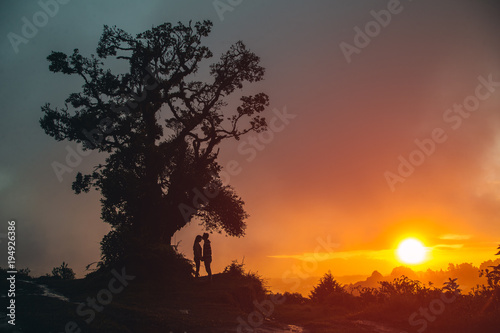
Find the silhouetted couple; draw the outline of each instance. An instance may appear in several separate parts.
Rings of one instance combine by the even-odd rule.
[[[194,255],[194,259],[196,267],[195,277],[199,277],[200,264],[202,260],[204,263],[205,269],[208,275],[209,280],[212,281],[212,274],[210,265],[212,261],[212,255],[211,244],[209,238],[209,234],[204,232],[203,236],[197,235],[193,247]],[[204,242],[203,247],[203,253],[200,243],[203,238]]]

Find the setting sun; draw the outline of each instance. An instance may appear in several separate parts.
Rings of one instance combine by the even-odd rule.
[[[426,256],[426,249],[424,245],[418,240],[411,238],[406,239],[400,243],[397,250],[397,254],[400,260],[405,263],[410,264],[418,264],[424,261]]]

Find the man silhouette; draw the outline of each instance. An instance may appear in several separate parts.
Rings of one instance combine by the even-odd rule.
[[[204,242],[203,247],[203,258],[205,269],[208,275],[209,279],[209,281],[212,281],[212,274],[210,265],[211,265],[212,260],[212,256],[211,243],[209,239],[209,234],[204,232],[203,237]]]
[[[200,262],[202,259],[202,248],[200,244],[202,237],[203,236],[197,235],[195,239],[194,246],[193,244],[194,259],[196,266],[196,268],[195,277],[199,277],[200,266]]]

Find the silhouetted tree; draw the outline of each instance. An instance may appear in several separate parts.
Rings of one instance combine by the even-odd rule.
[[[488,266],[489,268],[484,269],[480,271],[480,276],[485,276],[487,279],[488,284],[488,288],[493,291],[496,295],[497,300],[500,301],[500,264],[496,265]],[[498,246],[497,250],[499,250],[496,254],[496,255],[500,255],[500,246]]]
[[[458,294],[462,293],[459,285],[456,281],[457,281],[457,278],[451,279],[453,278],[448,278],[450,279],[446,282],[445,281],[444,285],[442,289],[447,293]]]
[[[396,278],[392,281],[380,281],[380,294],[386,297],[390,297],[394,295],[417,295],[423,291],[427,289],[420,281],[411,279],[404,275]]]
[[[283,297],[284,298],[286,303],[291,304],[306,304],[308,300],[301,294],[297,292],[289,293],[291,292],[284,292],[284,294],[283,295],[277,294],[279,297]]]
[[[268,104],[268,96],[262,92],[251,96],[240,96],[240,106],[230,109],[227,97],[243,88],[244,83],[263,80],[264,68],[259,65],[260,59],[240,41],[231,46],[218,62],[210,64],[206,82],[194,80],[204,76],[197,73],[202,61],[212,57],[211,51],[202,44],[202,39],[210,34],[212,23],[205,21],[187,25],[166,23],[139,34],[135,37],[118,28],[105,26],[97,48],[97,55],[83,57],[76,48],[71,55],[53,51],[48,57],[51,72],[80,76],[83,81],[82,91],[70,94],[63,108],[54,108],[47,104],[42,107],[44,115],[39,122],[46,133],[59,141],[68,140],[80,143],[84,150],[94,150],[108,154],[105,163],[96,166],[92,173],[85,175],[78,173],[72,187],[77,194],[95,188],[102,193],[102,219],[113,226],[101,243],[104,263],[113,262],[141,249],[144,244],[169,244],[174,233],[186,225],[194,216],[199,217],[206,230],[225,232],[232,236],[243,236],[246,227],[245,220],[248,216],[243,207],[244,203],[231,187],[223,183],[220,176],[221,167],[217,161],[220,142],[229,139],[237,139],[251,131],[258,132],[266,129],[266,120],[259,115]],[[116,69],[124,61],[129,71],[114,74],[104,66],[108,63]]]
[[[52,276],[56,278],[62,279],[71,280],[75,278],[75,274],[73,270],[69,267],[68,268],[68,264],[63,261],[63,263],[58,267],[54,267],[52,271]]]
[[[346,292],[343,286],[336,281],[329,270],[320,280],[317,286],[314,286],[313,290],[310,293],[309,297],[312,301],[317,302],[323,302],[333,295],[338,295],[345,294]]]

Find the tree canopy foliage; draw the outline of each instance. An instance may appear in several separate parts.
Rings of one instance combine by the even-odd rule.
[[[125,257],[129,251],[136,251],[145,243],[169,243],[173,234],[197,216],[207,230],[227,233],[232,236],[244,235],[248,215],[243,207],[244,203],[231,186],[223,183],[220,176],[221,166],[217,161],[220,142],[231,139],[239,140],[246,133],[264,131],[267,125],[261,114],[269,103],[269,97],[263,93],[240,97],[240,105],[231,109],[227,97],[243,88],[245,83],[261,81],[265,73],[259,58],[240,41],[231,46],[219,59],[208,67],[209,79],[204,82],[196,80],[198,70],[205,60],[213,57],[212,52],[201,41],[211,33],[212,22],[205,21],[174,25],[166,23],[134,36],[119,28],[105,26],[95,54],[85,58],[76,48],[71,55],[54,51],[48,56],[50,72],[80,76],[84,84],[81,91],[70,94],[61,108],[43,105],[40,124],[47,134],[59,141],[68,140],[81,144],[84,150],[93,150],[107,154],[105,163],[96,166],[90,174],[78,173],[72,187],[77,194],[95,188],[102,193],[102,219],[113,227],[101,243],[104,263]],[[129,69],[123,73],[113,73],[118,67],[125,63]]]

